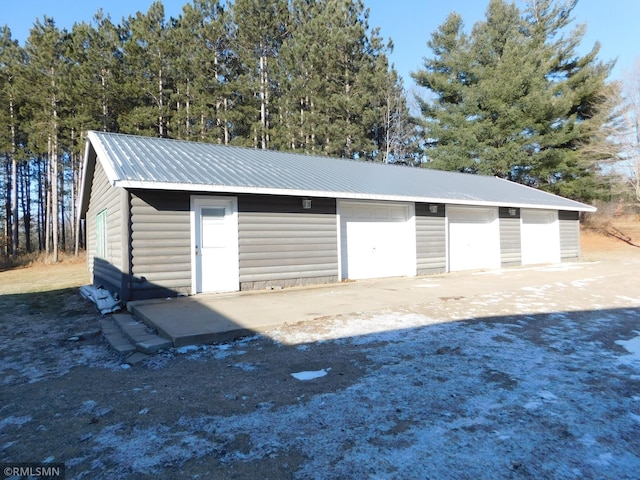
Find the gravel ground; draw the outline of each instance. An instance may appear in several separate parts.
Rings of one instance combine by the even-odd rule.
[[[5,272],[0,273],[0,462],[65,462],[67,478],[270,478],[277,479],[374,478],[378,479],[471,478],[638,478],[640,459],[640,284],[637,280],[640,250],[628,247],[570,264],[474,274],[478,281],[496,284],[491,294],[439,298],[430,302],[319,319],[281,327],[230,343],[167,350],[131,368],[107,346],[99,332],[98,313],[72,288],[42,294],[18,294]],[[448,277],[424,277],[425,287],[438,288]],[[534,271],[530,285],[513,287],[513,279],[525,276]]]

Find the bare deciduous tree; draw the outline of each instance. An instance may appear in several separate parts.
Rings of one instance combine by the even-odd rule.
[[[627,128],[625,147],[626,159],[630,173],[630,182],[634,190],[636,200],[640,203],[640,59],[638,59],[632,71],[626,77],[623,83],[623,92],[626,102],[627,107],[625,116]]]

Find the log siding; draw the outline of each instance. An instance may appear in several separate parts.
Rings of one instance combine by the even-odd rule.
[[[127,245],[123,233],[123,224],[126,220],[126,192],[122,189],[111,186],[100,163],[96,162],[95,171],[92,181],[92,194],[86,215],[87,229],[87,258],[89,271],[93,276],[94,285],[121,292],[123,285],[123,272],[125,268],[126,249]],[[102,258],[96,257],[96,216],[106,210],[106,251]]]
[[[416,243],[416,270],[418,275],[425,275],[429,274],[442,273],[446,271],[446,257],[447,253],[446,240],[446,227],[445,206],[442,204],[424,204],[416,203],[415,207]]]
[[[558,211],[559,224],[560,252],[561,260],[576,260],[580,255],[580,228],[579,213],[574,211]]]
[[[246,290],[336,282],[338,278],[338,260],[336,203],[335,199],[312,198],[311,209],[302,208],[302,199],[298,197],[276,197],[256,195],[239,196],[238,203],[239,263],[240,267],[240,290]]]
[[[161,296],[191,293],[191,250],[189,194],[182,192],[150,191],[131,191],[131,277],[130,286],[132,299],[152,298]]]

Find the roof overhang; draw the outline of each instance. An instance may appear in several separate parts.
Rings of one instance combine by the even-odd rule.
[[[95,169],[96,153],[91,141],[87,140],[86,143],[82,171],[82,178],[80,183],[79,206],[79,218],[84,218],[88,209],[91,190],[91,185],[93,174]]]
[[[114,186],[129,189],[180,191],[211,193],[254,194],[331,198],[343,199],[389,201],[404,202],[436,203],[475,206],[511,207],[518,208],[577,211],[594,212],[598,209],[594,207],[576,202],[576,206],[558,205],[547,205],[511,202],[482,201],[470,199],[441,198],[437,197],[419,196],[386,195],[346,192],[307,190],[284,189],[249,186],[168,183],[119,180],[111,183]]]

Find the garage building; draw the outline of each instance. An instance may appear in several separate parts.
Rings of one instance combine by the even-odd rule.
[[[175,295],[271,288],[372,278],[416,275],[557,262],[576,259],[579,255],[579,213],[595,211],[594,207],[498,178],[341,159],[102,132],[88,132],[81,197],[81,217],[86,220],[88,265],[94,282],[117,293],[124,301]]]

